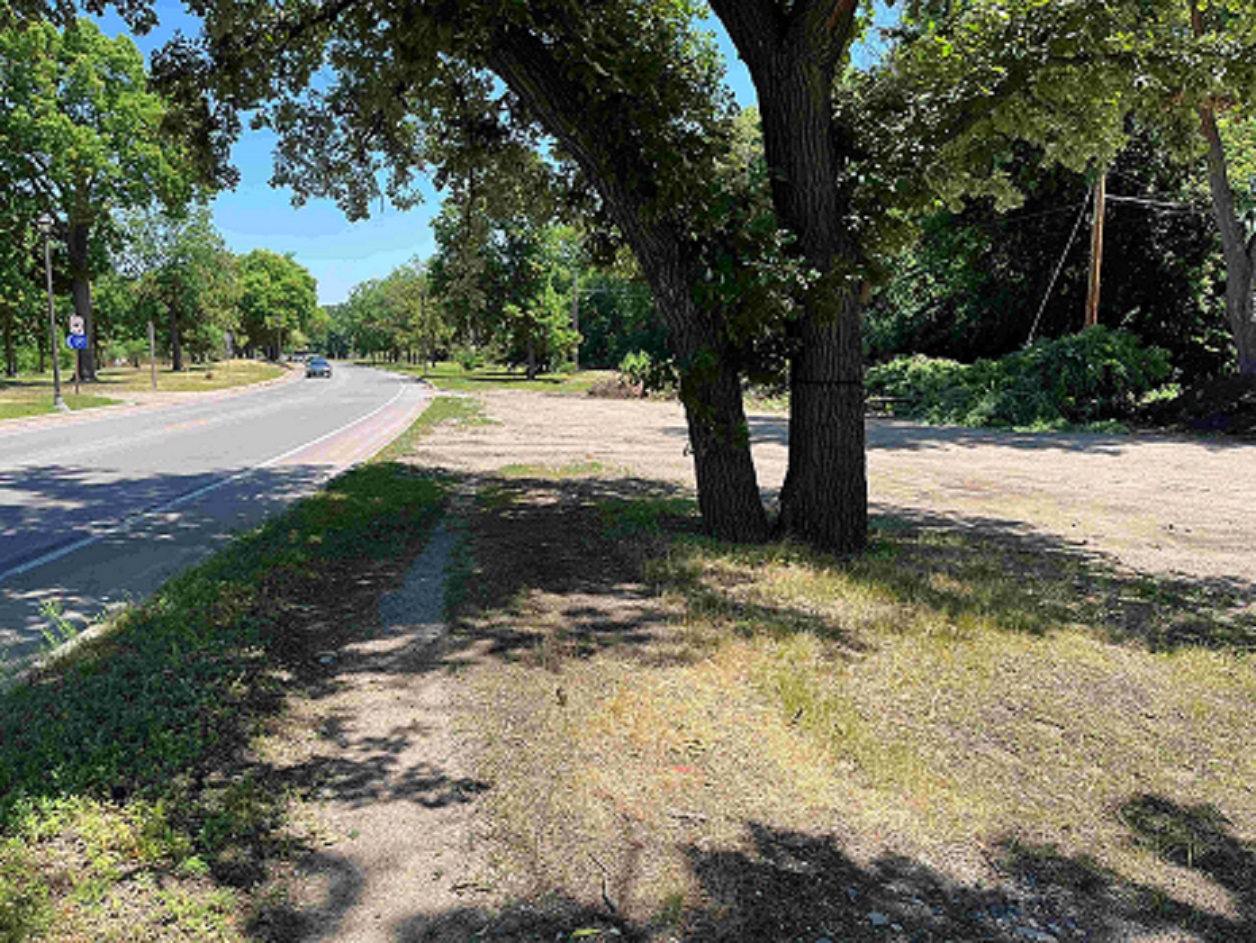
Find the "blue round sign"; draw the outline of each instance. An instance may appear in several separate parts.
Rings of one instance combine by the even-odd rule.
[[[83,350],[87,348],[87,338],[85,334],[69,334],[66,339],[67,348],[78,350]]]

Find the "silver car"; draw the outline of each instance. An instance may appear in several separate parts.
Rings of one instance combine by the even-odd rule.
[[[306,378],[321,377],[330,378],[332,375],[332,369],[331,365],[325,358],[319,357],[312,357],[307,361],[306,368]]]

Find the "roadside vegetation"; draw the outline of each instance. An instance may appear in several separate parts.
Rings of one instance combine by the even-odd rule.
[[[434,425],[487,421],[473,397],[442,396],[391,450],[231,546],[0,697],[0,940],[291,940],[304,919],[292,889],[303,859],[339,840],[314,824],[323,780],[317,768],[285,761],[291,737],[313,736],[285,720],[337,688],[341,649],[371,633],[378,596],[398,583],[454,491],[465,542],[446,592],[452,631],[437,662],[458,679],[457,726],[483,794],[476,800],[491,848],[473,912],[417,915],[439,928],[477,926],[490,938],[703,940],[884,939],[893,924],[921,939],[1083,939],[1125,923],[1221,943],[1256,933],[1256,805],[1250,744],[1256,736],[1256,619],[1240,587],[1132,577],[1060,549],[985,538],[897,518],[876,518],[870,552],[843,560],[787,544],[740,546],[704,538],[691,494],[592,462],[569,466],[510,465],[470,480],[434,479],[408,455]]]
[[[283,375],[287,368],[278,364],[255,360],[234,359],[226,361],[213,361],[189,364],[180,370],[172,370],[168,364],[159,364],[157,372],[157,390],[172,392],[204,392],[249,385],[276,379]],[[135,367],[109,367],[100,371],[100,387],[111,390],[140,391],[152,389],[151,376],[148,366]]]
[[[464,703],[495,832],[507,852],[494,880],[529,899],[564,901],[574,928],[598,912],[602,931],[624,924],[650,939],[882,939],[894,922],[905,939],[1103,939],[1123,921],[1160,931],[1182,930],[1219,943],[1256,934],[1256,801],[1250,744],[1256,736],[1256,619],[1241,591],[1119,575],[1069,553],[938,530],[894,518],[877,519],[868,555],[844,561],[788,545],[746,547],[707,540],[686,496],[594,469],[513,468],[481,487],[469,529],[474,576],[456,622],[459,646],[491,645],[496,654],[463,668]]]
[[[208,392],[268,381],[283,375],[285,367],[257,361],[234,360],[190,365],[187,370],[173,371],[166,367],[158,368],[157,390],[169,392]],[[132,391],[146,391],[152,388],[149,368],[114,367],[100,370],[97,384],[80,384],[80,389],[92,391],[75,394],[72,375],[62,373],[62,399],[72,411],[117,404],[121,400],[105,394],[123,395]],[[0,420],[52,414],[53,383],[51,373],[24,376],[19,379],[0,379]]]
[[[284,710],[285,699],[316,690],[329,679],[321,656],[358,632],[359,612],[421,547],[442,503],[442,485],[411,468],[378,463],[352,472],[166,586],[149,602],[114,618],[109,626],[21,684],[11,680],[0,695],[0,940],[244,940],[264,931],[270,910],[282,905],[282,891],[268,883],[268,865],[300,850],[309,837],[287,828],[287,801],[314,786],[284,778],[258,749],[258,739]]]
[[[439,361],[433,364],[386,363],[377,365],[384,369],[425,379],[438,389],[457,392],[470,392],[489,389],[509,389],[569,393],[586,393],[597,383],[611,376],[611,372],[599,370],[546,372],[529,379],[525,372],[504,365],[478,362],[468,367],[453,361]]]
[[[20,382],[0,382],[0,420],[21,418],[54,413],[52,385],[26,381]],[[63,389],[63,400],[70,410],[75,411],[115,404],[117,400],[94,394],[74,394]]]

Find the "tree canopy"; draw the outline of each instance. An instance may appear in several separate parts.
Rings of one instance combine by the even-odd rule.
[[[75,310],[86,322],[89,341],[83,364],[85,377],[94,375],[94,329],[89,283],[103,254],[99,241],[115,210],[141,207],[159,200],[175,207],[190,197],[193,177],[180,144],[159,132],[167,111],[161,97],[149,90],[144,61],[130,38],[109,39],[89,20],[74,20],[61,31],[50,24],[38,23],[0,30],[0,177],[22,198],[30,223],[42,212],[51,212],[59,221],[58,234],[67,247]]]

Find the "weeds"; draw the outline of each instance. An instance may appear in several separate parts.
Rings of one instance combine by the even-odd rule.
[[[192,938],[242,938],[237,918],[245,890],[264,880],[266,860],[284,848],[284,792],[244,762],[246,751],[298,678],[311,672],[312,651],[337,644],[332,627],[311,617],[312,603],[330,610],[354,594],[373,567],[412,555],[435,518],[444,494],[439,483],[396,464],[358,468],[165,586],[153,599],[116,617],[103,632],[30,679],[0,694],[0,876],[0,940],[21,940],[41,931],[57,913],[57,939],[98,938],[94,928],[107,911],[135,907],[135,927],[174,924]]]

